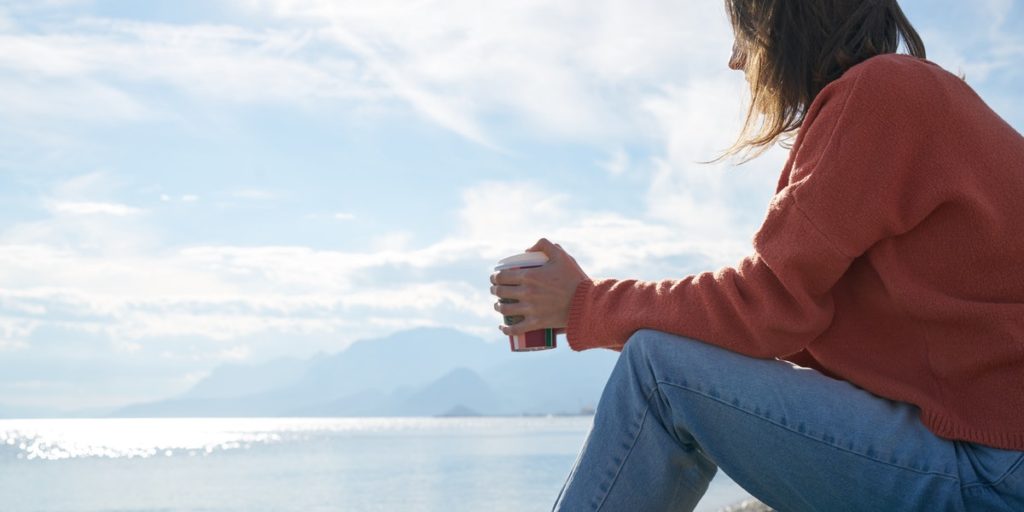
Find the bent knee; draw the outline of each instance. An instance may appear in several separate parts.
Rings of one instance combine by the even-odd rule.
[[[657,337],[665,335],[665,333],[650,329],[642,329],[635,332],[628,338],[623,347],[622,353],[627,355],[638,356],[646,353],[650,351],[650,345],[657,343],[654,341]]]
[[[624,345],[623,352],[635,357],[639,356],[648,359],[665,359],[657,355],[663,352],[671,352],[675,354],[682,352],[702,349],[706,344],[698,340],[650,329],[642,329],[633,333]]]

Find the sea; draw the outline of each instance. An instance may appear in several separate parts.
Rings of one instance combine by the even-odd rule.
[[[376,511],[511,512],[550,511],[593,422],[590,416],[544,417],[395,418],[67,419],[0,420],[0,512],[147,512]],[[714,511],[750,496],[720,471],[697,510]]]

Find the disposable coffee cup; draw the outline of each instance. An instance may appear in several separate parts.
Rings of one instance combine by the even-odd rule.
[[[520,352],[552,349],[556,347],[556,329],[546,328],[523,333],[519,335],[509,336],[510,345],[512,352]],[[495,271],[514,269],[536,268],[544,265],[549,260],[543,252],[527,252],[501,259],[495,267]],[[504,316],[505,325],[513,325],[524,320],[523,316]],[[515,299],[500,298],[499,303],[518,303]]]

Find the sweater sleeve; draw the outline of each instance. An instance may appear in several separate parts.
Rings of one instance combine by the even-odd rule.
[[[907,171],[919,146],[915,139],[928,136],[917,128],[919,108],[905,76],[899,77],[899,61],[884,59],[854,72],[826,88],[812,104],[762,226],[754,238],[754,252],[736,266],[690,276],[680,280],[648,281],[604,279],[581,282],[571,302],[567,333],[568,344],[576,351],[599,347],[620,350],[635,330],[652,329],[697,339],[749,356],[763,358],[784,357],[801,352],[830,326],[835,311],[831,291],[855,259],[880,240],[901,233],[920,220],[935,205],[926,184],[913,183]]]
[[[578,286],[571,305],[567,336],[571,349],[578,350],[601,347],[620,350],[632,333],[640,329],[654,329],[702,340],[755,357],[778,357],[798,352],[830,324],[834,305],[827,290],[849,264],[849,259],[836,251],[793,202],[790,194],[782,194],[773,204],[761,235],[761,250],[732,267],[675,280],[652,282],[613,279],[585,281]],[[801,241],[794,245],[782,239]]]

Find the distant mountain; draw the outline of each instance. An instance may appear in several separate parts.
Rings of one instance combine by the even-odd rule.
[[[476,415],[509,413],[506,404],[508,400],[491,390],[489,385],[475,372],[467,368],[459,367],[410,393],[405,387],[386,395],[376,390],[364,391],[322,404],[287,411],[286,415],[299,416],[433,416],[442,415],[455,411],[473,411]]]
[[[392,416],[395,408],[395,396],[375,389],[358,391],[340,398],[321,403],[303,405],[299,407],[283,409],[278,415],[296,417],[369,417]]]
[[[471,417],[482,416],[479,412],[469,408],[460,405],[453,408],[437,416],[440,417]]]
[[[420,386],[441,376],[457,367],[481,369],[514,359],[514,354],[501,344],[491,343],[453,329],[435,328],[421,328],[397,333],[384,338],[358,341],[342,352],[321,358],[312,364],[305,375],[295,385],[296,390],[310,394],[322,393],[326,390],[349,390],[362,388],[388,390],[401,386]]]
[[[110,416],[112,408],[96,408],[78,409],[70,411],[61,409],[38,407],[13,406],[0,404],[0,419],[34,419],[57,418],[100,418]]]
[[[0,419],[42,418],[50,418],[62,416],[59,411],[44,408],[32,407],[12,406],[0,404]]]
[[[306,359],[279,359],[259,365],[224,365],[178,398],[126,407],[116,412],[114,416],[427,416],[453,414],[545,414],[572,413],[595,406],[618,354],[610,351],[571,352],[567,347],[532,353],[511,353],[506,343],[492,343],[452,329],[426,328],[400,332],[384,338],[358,341],[342,352]]]
[[[191,399],[209,399],[228,398],[268,391],[293,384],[301,378],[312,364],[312,360],[303,360],[292,358],[280,358],[258,365],[252,366],[236,364],[223,365],[217,368],[208,376],[181,397]]]
[[[403,415],[424,416],[432,416],[439,415],[459,407],[467,408],[480,412],[493,414],[505,412],[504,401],[477,373],[467,368],[460,367],[453,370],[404,399],[398,412]]]
[[[518,355],[523,356],[491,368],[483,375],[492,388],[513,397],[509,407],[521,413],[542,414],[565,412],[577,412],[584,408],[595,406],[619,354],[609,350],[591,350],[580,352],[571,351],[568,347],[560,347],[554,350]]]

